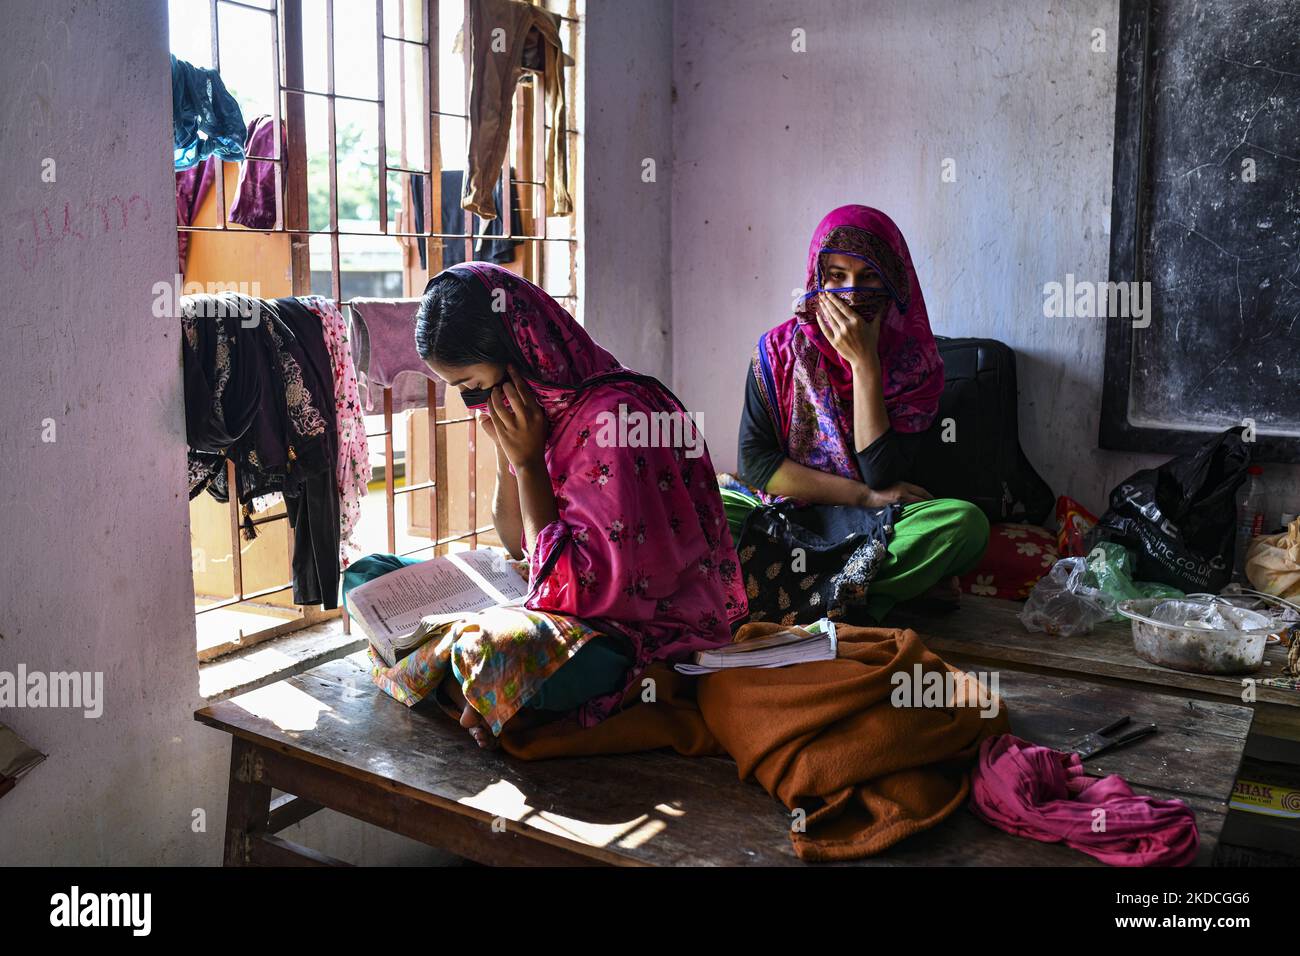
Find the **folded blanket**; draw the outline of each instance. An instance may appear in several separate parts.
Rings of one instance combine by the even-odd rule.
[[[968,770],[984,738],[1010,729],[1004,707],[990,713],[988,693],[973,677],[947,665],[928,650],[914,631],[839,626],[839,658],[772,669],[743,668],[705,676],[696,683],[665,668],[645,672],[654,684],[631,688],[622,710],[586,731],[567,720],[516,731],[507,726],[500,740],[508,753],[526,759],[617,753],[671,747],[686,755],[728,753],[736,760],[740,779],[753,778],[792,811],[792,839],[796,855],[807,861],[849,860],[870,856],[943,820],[965,801],[969,792]],[[950,675],[947,706],[913,706],[913,695],[899,693],[923,674]],[[780,628],[775,624],[755,624],[742,627],[736,642],[760,637]],[[640,701],[653,688],[653,706]]]

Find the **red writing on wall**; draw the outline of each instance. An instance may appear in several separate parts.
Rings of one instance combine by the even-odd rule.
[[[90,200],[78,203],[70,200],[14,214],[18,227],[16,256],[24,271],[31,272],[37,268],[43,255],[59,244],[67,242],[81,242],[112,233],[124,233],[135,223],[149,220],[151,213],[150,203],[138,193],[126,198],[116,195],[104,200]]]

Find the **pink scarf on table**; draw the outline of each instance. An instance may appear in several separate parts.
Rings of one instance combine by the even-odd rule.
[[[763,335],[757,346],[753,365],[764,403],[790,458],[811,468],[861,481],[854,453],[851,368],[818,328],[813,309],[813,295],[823,289],[823,254],[838,253],[866,261],[882,280],[891,300],[881,320],[878,344],[886,409],[895,432],[925,431],[935,419],[944,384],[943,364],[928,321],[926,307],[906,242],[894,222],[881,211],[861,205],[844,205],[830,212],[815,228],[807,256],[805,292],[791,318]],[[850,306],[864,304],[868,296],[854,292],[842,294]]]
[[[529,608],[580,617],[600,631],[618,630],[632,642],[635,658],[623,689],[584,703],[577,716],[584,727],[600,722],[618,707],[625,691],[651,662],[685,660],[692,652],[731,642],[730,623],[747,614],[747,602],[710,455],[681,403],[656,379],[629,370],[603,348],[546,292],[510,271],[486,262],[458,265],[447,271],[478,278],[496,303],[521,363],[519,369],[538,398],[550,425],[544,457],[557,502],[558,520],[543,529],[530,555]],[[634,440],[633,422],[666,413],[677,418],[681,436],[694,436],[673,446]],[[625,430],[617,428],[620,414],[627,416]]]
[[[1183,866],[1195,860],[1200,838],[1192,810],[1180,799],[1163,800],[1134,793],[1123,778],[1113,774],[1100,779],[1086,776],[1078,753],[1064,753],[1029,743],[1009,734],[984,739],[971,780],[971,809],[980,818],[1004,831],[1046,842],[1061,842],[1114,866]]]

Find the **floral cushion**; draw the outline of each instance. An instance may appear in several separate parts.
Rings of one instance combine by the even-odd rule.
[[[1041,527],[1029,524],[999,523],[991,525],[989,544],[977,567],[970,573],[960,578],[961,590],[970,594],[1014,600],[1024,600],[1037,581],[1049,571],[1058,558],[1058,550],[1055,535]]]

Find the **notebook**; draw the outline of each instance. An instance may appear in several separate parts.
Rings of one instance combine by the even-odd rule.
[[[837,656],[837,643],[834,623],[825,617],[806,627],[792,627],[760,638],[694,653],[692,661],[674,665],[677,671],[690,675],[700,675],[738,667],[753,667],[772,668],[813,661],[832,660]]]

